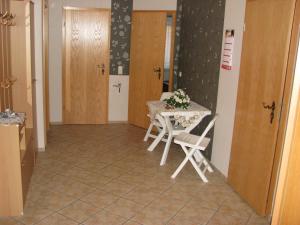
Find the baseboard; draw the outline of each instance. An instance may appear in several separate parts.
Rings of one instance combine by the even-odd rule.
[[[45,152],[46,151],[45,148],[37,148],[37,151],[40,152]]]
[[[53,125],[64,125],[64,123],[62,122],[51,122],[48,124]]]
[[[128,124],[128,121],[109,121],[108,124]]]

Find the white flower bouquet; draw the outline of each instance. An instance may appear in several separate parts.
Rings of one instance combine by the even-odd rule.
[[[166,103],[168,108],[178,108],[187,109],[189,107],[190,103],[190,99],[188,95],[181,89],[178,89],[178,90],[174,92],[172,96],[169,98],[164,100]]]

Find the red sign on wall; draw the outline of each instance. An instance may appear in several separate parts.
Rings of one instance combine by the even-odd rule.
[[[224,45],[222,61],[222,68],[227,70],[231,70],[232,68],[233,53],[234,41],[234,30],[231,29],[230,31],[229,29],[225,31],[225,36]]]

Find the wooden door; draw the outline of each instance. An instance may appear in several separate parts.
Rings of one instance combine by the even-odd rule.
[[[235,121],[234,131],[228,181],[233,188],[261,215],[266,215],[266,210],[267,202],[273,200],[268,198],[271,177],[274,164],[274,159],[280,116],[284,84],[285,80],[291,32],[295,2],[294,0],[276,0],[272,1],[264,0],[248,0],[246,6],[245,28],[240,76]],[[271,124],[271,114],[272,110],[264,108],[264,104],[272,106],[273,101],[275,105],[274,118]]]
[[[165,49],[166,31],[166,26],[167,12],[151,12],[137,11],[133,13],[132,25],[131,42],[130,80],[129,87],[129,122],[134,125],[145,128],[147,128],[149,124],[149,120],[146,116],[148,112],[146,102],[150,100],[159,100],[162,92]],[[153,70],[160,70],[160,77],[158,73]]]
[[[65,23],[64,42],[65,49],[64,56],[64,124],[103,124],[107,122],[108,83],[109,67],[109,45],[110,23],[110,10],[69,9],[65,9]]]

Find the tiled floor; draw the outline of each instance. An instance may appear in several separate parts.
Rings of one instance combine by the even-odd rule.
[[[174,181],[169,177],[184,157],[184,155],[177,146],[172,145],[167,164],[162,167],[158,166],[164,145],[160,145],[153,153],[146,150],[149,144],[142,141],[145,131],[136,127],[125,125],[85,126],[55,126],[51,128],[47,152],[39,154],[27,199],[24,216],[11,219],[5,218],[0,218],[0,225],[76,225],[80,224],[85,225],[212,225],[268,225],[267,221],[255,215],[251,208],[240,199],[225,182],[224,178],[218,172],[208,175],[210,184],[204,184],[198,177],[191,166],[186,166]]]

